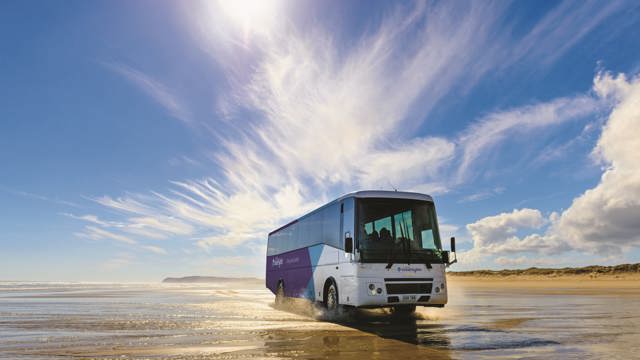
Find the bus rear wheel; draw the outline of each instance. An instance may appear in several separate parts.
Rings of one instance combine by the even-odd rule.
[[[285,296],[284,289],[284,285],[282,281],[281,280],[278,284],[276,292],[275,303],[278,306],[280,306],[284,304],[285,302]]]

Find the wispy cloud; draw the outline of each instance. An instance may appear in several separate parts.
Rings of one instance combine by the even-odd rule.
[[[465,196],[459,201],[460,203],[471,202],[475,202],[485,200],[493,197],[497,195],[501,194],[505,191],[505,187],[499,186],[492,189],[482,191],[478,192]]]
[[[153,193],[149,196],[133,195],[140,197],[136,199],[131,197],[114,199],[105,196],[95,200],[101,204],[127,215],[122,222],[106,222],[91,216],[78,217],[89,222],[96,222],[121,232],[125,232],[147,238],[163,238],[179,236],[186,236],[203,247],[218,246],[233,246],[263,236],[263,232],[277,225],[277,221],[284,217],[290,217],[310,209],[310,205],[303,205],[298,190],[294,187],[286,187],[267,198],[259,194],[246,193],[231,196],[224,193],[220,185],[211,179],[204,179],[200,181],[174,182],[175,188],[167,194]]]
[[[86,221],[87,222],[103,226],[121,227],[124,224],[117,222],[110,222],[102,220],[98,217],[99,216],[89,214],[85,215],[79,216],[69,213],[61,213],[61,215],[63,215],[73,219]]]
[[[189,110],[168,87],[144,73],[123,64],[111,63],[105,63],[105,66],[124,77],[138,87],[146,94],[167,110],[170,115],[176,119],[188,124],[192,122]]]
[[[54,197],[45,196],[43,195],[25,191],[13,189],[2,185],[0,185],[0,189],[8,193],[26,198],[52,203],[60,205],[72,207],[77,208],[81,208],[82,206],[76,203]]]
[[[168,252],[164,249],[162,247],[151,245],[141,245],[140,247],[143,249],[147,250],[155,254],[164,255],[168,254]]]
[[[548,65],[556,61],[585,37],[592,32],[608,18],[619,12],[628,8],[629,2],[616,0],[604,3],[594,0],[582,1],[566,0],[559,3],[548,13],[521,39],[514,45],[509,63],[514,63],[520,61],[541,62]]]
[[[597,119],[586,124],[578,135],[563,143],[550,145],[541,150],[531,162],[531,166],[538,166],[560,159],[567,157],[574,149],[591,141],[593,137],[597,135],[601,127],[601,119],[597,117]]]
[[[90,225],[86,225],[82,231],[76,233],[75,235],[79,237],[94,240],[113,240],[119,243],[126,245],[131,249],[135,249],[142,250],[156,254],[166,255],[168,252],[162,247],[156,245],[142,244],[142,240],[138,240],[124,233],[131,233],[145,240],[156,238],[152,235],[158,234],[158,230],[150,230],[150,232],[131,230],[131,224],[126,223],[100,220],[97,216],[93,215],[76,216],[71,214],[63,214],[75,219],[85,221],[99,226]],[[164,226],[158,226],[158,229],[162,229]],[[134,222],[133,225],[140,224]]]
[[[90,214],[79,216],[67,213],[63,213],[64,216],[98,225],[104,228],[110,228],[119,232],[127,233],[130,235],[135,235],[149,239],[165,239],[172,236],[181,235],[187,235],[192,233],[193,229],[191,225],[167,215],[157,214],[148,211],[143,213],[137,213],[128,218],[127,221],[109,221],[101,219],[98,216]]]
[[[78,236],[95,240],[102,239],[109,239],[113,240],[127,244],[134,245],[138,243],[136,241],[125,236],[111,232],[107,230],[93,226],[86,226],[83,232],[77,234]]]
[[[225,132],[214,132],[219,148],[213,157],[219,171],[218,177],[173,182],[169,190],[113,198],[106,196],[95,199],[99,204],[119,212],[123,218],[118,226],[105,225],[114,231],[155,238],[182,237],[208,250],[218,246],[232,246],[264,238],[268,230],[342,193],[362,187],[407,189],[444,192],[474,176],[474,163],[493,151],[506,139],[520,135],[524,141],[530,131],[547,128],[593,114],[599,101],[591,95],[577,95],[495,112],[481,118],[452,138],[416,133],[415,129],[430,118],[431,112],[444,97],[467,92],[492,70],[508,68],[524,58],[539,58],[574,47],[578,40],[566,41],[576,30],[560,26],[561,20],[571,20],[569,8],[564,4],[545,17],[521,38],[513,39],[503,30],[505,5],[498,3],[460,3],[442,2],[399,7],[346,48],[337,46],[335,31],[311,23],[304,31],[285,19],[267,33],[256,34],[249,43],[245,34],[223,29],[228,20],[216,3],[194,4],[188,15],[199,45],[211,54],[227,76],[228,95],[216,101],[225,117]],[[114,69],[135,83],[178,118],[186,120],[188,113],[165,86],[134,69],[116,64]],[[581,15],[571,23],[580,29],[578,39],[593,30],[602,21]],[[546,50],[535,45],[545,38]]]
[[[185,165],[202,167],[203,165],[201,162],[190,157],[185,155],[181,155],[183,156],[176,156],[169,159],[168,161],[171,166],[181,166]]]
[[[221,150],[215,154],[215,160],[224,174],[221,178],[173,182],[175,188],[165,193],[137,194],[119,198],[103,197],[95,199],[100,204],[123,213],[125,225],[117,230],[132,232],[135,220],[141,217],[155,219],[172,217],[192,228],[182,234],[202,247],[233,245],[263,237],[267,231],[283,221],[316,206],[341,192],[360,187],[448,190],[440,171],[452,158],[456,146],[445,138],[413,136],[415,105],[419,100],[421,118],[465,77],[477,79],[488,70],[488,63],[482,61],[490,35],[489,30],[497,19],[491,10],[502,11],[492,6],[471,6],[463,11],[454,6],[438,5],[404,9],[386,18],[375,32],[361,38],[358,44],[346,53],[339,51],[330,32],[317,28],[310,34],[291,26],[258,40],[250,47],[243,47],[245,57],[253,57],[253,73],[228,71],[232,95],[223,103],[227,112],[229,106],[259,114],[255,119],[239,122],[232,135],[221,138]],[[162,87],[133,69],[118,67],[119,71],[129,77],[172,110],[175,106]],[[225,58],[229,53],[217,52],[217,62],[229,62],[225,68],[231,69],[239,63],[236,55]],[[143,228],[171,236],[176,236],[160,226],[164,221]],[[416,35],[416,45],[405,49],[403,39]],[[208,36],[207,41],[221,41]],[[462,51],[470,55],[460,58]]]
[[[458,140],[461,150],[460,164],[457,171],[457,181],[462,182],[470,176],[474,167],[478,163],[498,145],[502,143],[507,139],[516,137],[521,141],[526,142],[531,135],[532,131],[557,126],[563,123],[593,115],[602,103],[598,98],[588,95],[575,95],[577,96],[554,99],[548,102],[525,106],[489,114],[471,125],[462,133]]]

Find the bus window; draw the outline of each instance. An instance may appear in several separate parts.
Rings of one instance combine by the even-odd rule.
[[[426,229],[421,232],[422,246],[423,249],[436,249],[435,239],[434,238],[433,229]]]
[[[411,261],[425,257],[435,261],[432,256],[439,256],[441,247],[435,217],[435,211],[432,203],[421,201],[398,199],[378,199],[372,198],[359,200],[359,221],[360,235],[361,259],[369,262],[386,261],[393,251],[393,258],[399,261]],[[413,253],[406,251],[410,249]]]

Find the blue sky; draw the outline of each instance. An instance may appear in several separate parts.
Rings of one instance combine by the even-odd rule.
[[[304,1],[241,1],[215,2],[124,1],[2,2],[0,13],[0,279],[37,280],[156,281],[167,275],[262,275],[267,231],[344,193],[360,189],[400,189],[431,193],[435,198],[444,237],[457,236],[461,261],[457,269],[606,264],[640,261],[640,171],[636,164],[640,150],[640,7],[633,1],[408,2]]]

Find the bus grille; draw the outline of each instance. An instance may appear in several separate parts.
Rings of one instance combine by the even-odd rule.
[[[391,284],[387,283],[386,286],[387,294],[430,294],[432,289],[432,283],[395,283]]]

